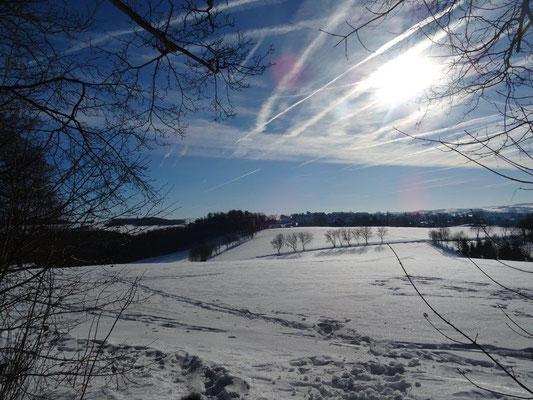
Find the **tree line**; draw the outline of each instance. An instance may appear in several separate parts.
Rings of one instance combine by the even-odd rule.
[[[373,228],[366,226],[357,228],[343,228],[335,230],[328,230],[325,234],[326,241],[330,243],[334,249],[339,243],[339,247],[345,247],[342,245],[350,246],[353,239],[359,246],[364,240],[364,244],[368,245],[369,238],[373,237]],[[383,227],[378,227],[376,232],[382,243],[388,232],[387,228]]]
[[[155,257],[189,249],[194,252],[207,247],[212,249],[208,257],[215,251],[243,239],[252,238],[259,231],[263,229],[268,225],[269,221],[264,214],[238,210],[232,210],[226,213],[212,213],[189,224],[182,226],[149,231],[134,235],[128,233],[85,227],[78,227],[57,232],[55,226],[42,227],[43,231],[39,237],[41,242],[36,251],[14,254],[12,261],[21,264],[32,264],[39,265],[50,253],[42,254],[38,250],[42,248],[53,249],[58,252],[57,259],[62,261],[56,264],[61,267],[85,265],[127,263],[141,259]],[[4,234],[0,234],[2,240]]]
[[[321,226],[326,227],[330,226],[341,227],[370,226],[409,227],[442,227],[464,225],[479,224],[505,226],[511,227],[517,225],[524,216],[514,211],[504,212],[496,212],[484,210],[467,210],[461,213],[433,212],[390,213],[344,212],[326,213],[322,212],[306,213],[297,213],[290,216],[292,223],[296,224],[301,227]]]
[[[335,229],[326,231],[324,235],[327,242],[331,244],[333,248],[340,247],[349,247],[354,240],[359,245],[364,241],[365,246],[373,235],[373,230],[370,226],[350,229],[348,228]],[[283,247],[288,247],[295,253],[298,249],[298,244],[301,244],[302,251],[305,251],[305,248],[314,238],[313,234],[307,231],[288,233],[287,235],[280,233],[275,236],[270,243],[279,255]],[[383,244],[384,239],[388,232],[387,227],[378,227],[376,231],[377,235]]]
[[[434,244],[446,245],[450,242],[454,244],[454,248],[463,256],[472,258],[496,259],[522,261],[530,261],[533,248],[533,214],[522,219],[517,226],[512,228],[504,227],[500,227],[500,234],[495,233],[492,226],[481,224],[472,225],[469,229],[472,233],[476,235],[475,239],[468,238],[464,231],[460,231],[452,235],[450,229],[446,227],[442,227],[438,229],[429,231],[428,235]]]
[[[278,256],[281,252],[281,249],[285,246],[291,248],[295,253],[298,248],[298,244],[300,243],[302,247],[302,251],[305,251],[305,246],[312,242],[314,237],[312,233],[305,231],[300,232],[293,232],[289,234],[285,235],[281,233],[277,234],[273,239],[270,244],[277,250]]]
[[[209,213],[206,217],[197,219],[193,223],[180,227],[150,231],[136,235],[126,235],[125,240],[124,251],[120,252],[120,258],[125,262],[167,254],[190,249],[193,256],[192,261],[204,261],[211,256],[213,252],[219,252],[223,246],[229,247],[231,243],[244,239],[252,239],[256,233],[267,226],[268,220],[264,214],[238,210],[232,210],[226,213]]]

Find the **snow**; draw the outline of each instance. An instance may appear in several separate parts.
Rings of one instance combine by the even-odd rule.
[[[183,227],[187,224],[165,225],[143,225],[141,226],[129,224],[124,225],[102,226],[96,228],[102,229],[107,231],[111,231],[120,233],[124,233],[132,235],[137,235],[145,233],[152,231],[169,229]]]
[[[130,369],[128,380],[104,384],[97,379],[87,398],[134,399],[177,399],[195,390],[210,399],[412,399],[489,398],[490,394],[477,389],[457,372],[458,367],[480,386],[513,394],[522,394],[487,357],[472,348],[452,342],[435,330],[424,318],[424,314],[447,335],[457,340],[462,339],[437,319],[423,303],[405,277],[392,251],[385,244],[333,249],[325,243],[323,232],[329,228],[305,228],[316,236],[308,252],[276,254],[269,242],[275,234],[295,232],[300,228],[263,230],[255,238],[204,263],[191,263],[178,254],[132,264],[125,267],[129,280],[143,275],[139,294],[144,298],[124,314],[108,341],[106,352],[120,356],[123,365]],[[531,302],[494,284],[467,260],[426,243],[428,228],[390,228],[385,241],[396,242],[393,246],[417,286],[436,309],[477,340],[527,381],[532,381],[530,340],[511,331],[501,307],[527,330],[532,328]],[[477,260],[480,267],[503,284],[531,294],[533,287],[531,276],[505,267],[493,260]],[[533,271],[533,264],[513,262],[513,266]],[[85,336],[81,326],[78,341]]]
[[[329,230],[337,230],[341,228],[333,227],[303,227],[301,228],[287,228],[269,229],[260,231],[252,241],[247,242],[216,257],[213,259],[218,261],[229,260],[227,261],[251,259],[273,255],[276,252],[270,243],[275,236],[280,233],[285,235],[305,231],[313,234],[313,240],[310,244],[306,246],[306,250],[311,250],[331,248],[333,246],[326,241],[324,234]],[[428,237],[429,231],[437,228],[423,228],[387,227],[388,232],[385,237],[385,242],[392,243],[412,242],[417,241],[428,241]],[[471,231],[469,226],[450,227],[451,235],[463,231],[466,236],[475,239],[475,234]],[[377,236],[377,227],[372,227],[373,236],[369,240],[369,244],[376,245],[382,242]],[[282,252],[286,256],[290,256],[293,252],[291,248],[284,247]],[[357,244],[356,240],[351,240],[351,246]],[[480,232],[480,237],[484,237],[484,233]],[[360,239],[360,243],[364,245],[364,240]],[[301,245],[299,244],[297,249],[301,250]],[[493,233],[500,233],[497,229]],[[340,254],[336,250],[333,254]]]

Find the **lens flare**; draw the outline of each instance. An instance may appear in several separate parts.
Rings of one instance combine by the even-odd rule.
[[[421,210],[428,209],[429,207],[430,196],[424,180],[419,175],[415,174],[401,180],[398,184],[397,193],[399,205],[399,208],[403,210]]]
[[[308,72],[306,67],[298,55],[289,54],[273,60],[274,64],[271,70],[271,76],[275,83],[284,87],[294,89],[302,87],[308,80]]]

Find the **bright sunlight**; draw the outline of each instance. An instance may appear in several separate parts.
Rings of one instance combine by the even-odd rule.
[[[381,104],[396,104],[406,100],[412,99],[419,95],[422,91],[438,81],[441,76],[441,67],[425,56],[415,51],[411,51],[397,57],[383,65],[369,77],[367,83],[374,92]]]

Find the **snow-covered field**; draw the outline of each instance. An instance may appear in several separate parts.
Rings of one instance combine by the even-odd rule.
[[[129,279],[143,275],[139,294],[146,297],[125,313],[110,338],[106,351],[120,357],[122,365],[131,368],[127,381],[94,386],[88,398],[135,399],[178,399],[192,391],[211,399],[451,399],[492,399],[491,393],[477,389],[459,373],[458,368],[477,384],[490,389],[517,395],[523,394],[486,356],[468,346],[452,342],[443,336],[425,320],[423,313],[447,335],[457,340],[462,339],[438,320],[423,303],[405,277],[392,251],[386,246],[377,245],[327,250],[323,235],[326,228],[310,228],[316,238],[309,248],[318,250],[277,256],[269,241],[279,232],[288,233],[295,229],[276,229],[260,232],[256,238],[205,263],[190,263],[180,254],[126,266]],[[398,241],[392,246],[429,302],[459,327],[474,337],[527,383],[533,382],[532,340],[512,331],[502,308],[526,329],[533,330],[532,303],[494,284],[468,261],[418,240],[427,239],[427,228],[390,228],[386,241]],[[479,266],[503,284],[531,294],[533,290],[532,276],[504,267],[492,260],[479,260]],[[513,262],[513,266],[533,271],[533,264]]]
[[[306,250],[330,248],[333,246],[325,240],[325,232],[329,230],[337,230],[341,228],[311,227],[300,228],[290,228],[270,229],[259,232],[253,240],[245,243],[238,247],[222,254],[215,258],[217,261],[228,260],[228,261],[250,259],[272,255],[276,252],[270,243],[274,236],[280,233],[286,235],[295,232],[310,232],[313,236],[313,240],[310,244],[306,246]],[[404,242],[427,241],[429,231],[437,228],[422,228],[388,227],[384,241],[396,244]],[[452,235],[461,231],[468,237],[475,239],[476,235],[472,232],[468,226],[462,226],[458,227],[451,227],[450,231]],[[373,235],[369,240],[369,244],[380,244],[381,242],[376,232],[376,227],[372,228]],[[285,246],[281,252],[287,255],[294,252],[289,248]],[[493,233],[500,234],[499,228],[492,228]],[[358,241],[352,240],[350,245],[356,245]],[[344,252],[335,251],[334,254],[341,254]],[[484,237],[484,233],[480,232],[480,237]],[[360,243],[364,243],[365,240],[359,239]],[[301,249],[300,243],[297,248]]]

